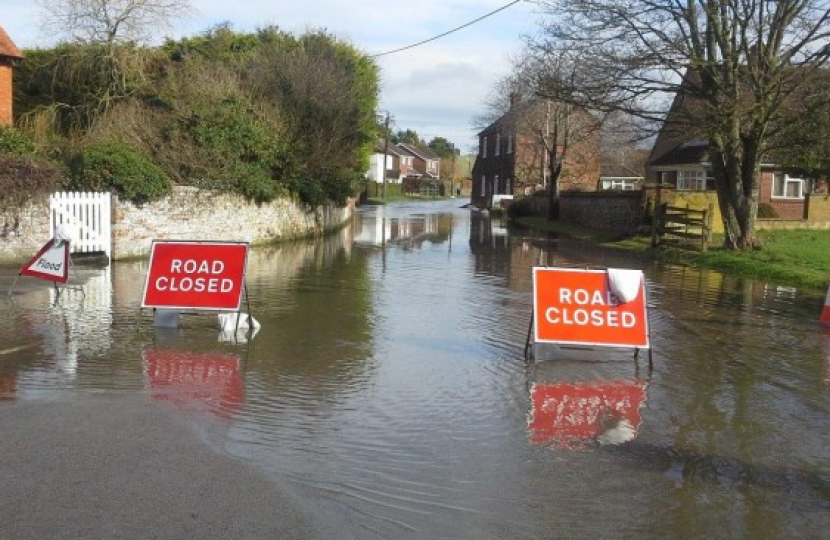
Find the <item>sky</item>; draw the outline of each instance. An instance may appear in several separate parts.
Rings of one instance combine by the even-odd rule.
[[[434,137],[446,137],[465,153],[476,146],[473,118],[485,112],[485,101],[492,91],[496,82],[510,72],[510,60],[522,50],[522,35],[534,34],[539,19],[538,6],[522,0],[491,16],[447,36],[401,52],[379,56],[377,61],[381,71],[380,110],[390,113],[393,131],[412,129],[428,142]],[[274,25],[285,31],[300,34],[308,30],[325,29],[371,56],[424,41],[472,21],[511,3],[511,0],[212,0],[190,0],[195,12],[187,18],[177,22],[164,34],[174,38],[197,35],[218,24],[229,23],[235,31],[253,31],[262,26]],[[19,49],[53,46],[54,37],[44,36],[40,28],[42,13],[35,0],[0,0],[0,24]]]

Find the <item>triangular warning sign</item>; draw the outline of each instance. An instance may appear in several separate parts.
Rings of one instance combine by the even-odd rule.
[[[66,283],[69,276],[69,265],[70,249],[69,242],[52,239],[44,245],[38,253],[23,266],[18,275],[25,275],[43,279],[59,283]]]

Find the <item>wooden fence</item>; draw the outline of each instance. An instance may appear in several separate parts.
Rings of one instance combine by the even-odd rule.
[[[654,217],[655,221],[652,231],[652,246],[655,247],[669,239],[677,241],[681,244],[699,245],[702,252],[706,252],[711,241],[712,227],[712,216],[715,210],[711,204],[704,210],[690,208],[689,206],[683,207],[670,206],[667,202],[660,205]]]

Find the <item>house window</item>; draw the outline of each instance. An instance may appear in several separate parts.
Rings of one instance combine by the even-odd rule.
[[[493,193],[495,194],[500,193],[499,188],[499,175],[495,175],[493,183]]]
[[[482,158],[486,158],[487,156],[487,139],[486,135],[481,137],[480,142],[480,154]]]
[[[629,178],[604,178],[602,181],[602,187],[606,190],[632,190],[636,189],[637,180]]]
[[[803,179],[790,177],[782,173],[774,173],[773,178],[772,197],[781,198],[802,199],[807,191],[807,181]]]
[[[495,157],[500,155],[501,137],[500,133],[497,133],[496,136],[495,152],[494,153]]]
[[[507,139],[507,148],[506,153],[510,155],[513,151],[513,136],[508,134]]]
[[[482,176],[480,182],[480,196],[486,196],[486,176]]]
[[[677,189],[682,190],[695,191],[710,190],[714,189],[714,178],[711,171],[702,169],[697,169],[693,170],[682,170],[678,171],[677,182]]]

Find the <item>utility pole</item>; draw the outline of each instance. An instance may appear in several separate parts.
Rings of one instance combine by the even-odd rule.
[[[450,147],[452,155],[451,158],[451,163],[450,186],[450,197],[455,199],[455,188],[454,184],[455,178],[456,151],[453,143],[450,143]]]
[[[388,157],[389,135],[389,131],[390,115],[388,111],[386,111],[385,121],[384,128],[384,137],[385,141],[384,146],[384,153],[383,164],[382,168],[383,180],[382,199],[385,200],[387,195],[387,163]]]

